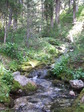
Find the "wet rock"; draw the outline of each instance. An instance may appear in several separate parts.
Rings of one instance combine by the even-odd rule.
[[[38,103],[35,104],[34,100],[33,102],[29,101],[29,98],[27,97],[22,97],[24,98],[19,98],[15,100],[15,104],[14,109],[18,110],[16,111],[19,112],[44,112],[46,111],[42,111],[42,106],[38,106],[40,105],[40,100],[38,105]],[[33,97],[33,99],[34,99],[34,98]],[[38,100],[37,99],[37,101],[38,101]],[[41,103],[41,105],[42,105],[42,104]]]
[[[31,83],[33,86],[35,83],[26,77],[22,75],[20,75],[20,72],[15,72],[13,73],[14,79],[14,80],[18,82],[21,86],[25,86],[29,83]]]
[[[61,110],[63,109],[60,109],[66,107],[71,106],[71,105],[73,101],[72,99],[68,99],[60,98],[62,99],[57,99],[51,106],[51,112],[63,112]],[[65,110],[65,112],[66,112],[66,111]]]
[[[56,79],[52,81],[52,84],[55,86],[62,87],[64,84],[65,83],[59,80]]]
[[[53,110],[50,111],[53,112],[84,112],[84,104],[83,100],[84,96],[84,89],[83,89],[80,94],[77,98],[77,100],[76,98],[72,105],[68,107],[64,107],[63,109],[63,107],[58,109],[58,111],[56,110],[57,108],[55,106]]]
[[[27,97],[22,97],[17,99],[14,101],[15,107],[14,105],[14,109],[17,109],[21,106],[25,106],[28,102]]]
[[[42,79],[43,79],[49,76],[50,75],[50,71],[47,69],[36,69],[38,70],[34,70],[33,72],[30,72],[29,76],[28,74],[28,78],[31,78],[36,77]]]
[[[13,77],[14,76],[20,75],[20,73],[21,72],[17,71],[13,73]]]
[[[75,89],[82,89],[84,86],[84,82],[81,80],[70,80],[69,82],[72,88]]]
[[[72,89],[69,93],[69,95],[74,96],[75,96],[75,93]]]

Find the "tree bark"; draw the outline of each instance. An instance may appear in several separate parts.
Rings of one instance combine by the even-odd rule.
[[[12,9],[10,7],[9,12],[9,18],[8,27],[8,31],[11,25],[12,17]]]
[[[53,22],[53,15],[51,18],[51,27],[53,28],[54,23]]]
[[[76,0],[73,0],[73,23],[77,22],[76,21]]]
[[[76,0],[76,12],[78,12],[78,8],[79,0]]]
[[[69,12],[71,8],[71,0],[69,0]]]
[[[30,1],[28,2],[27,3],[27,35],[26,44],[28,48],[29,46],[28,42],[30,35],[30,8],[29,10],[30,5]]]
[[[60,0],[55,0],[56,4],[55,13],[55,21],[57,25],[59,23],[59,19],[60,7]]]

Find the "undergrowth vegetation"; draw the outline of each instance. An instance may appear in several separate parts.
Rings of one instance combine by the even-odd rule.
[[[10,71],[5,69],[3,64],[0,63],[0,102],[7,102],[8,103],[10,99],[9,100],[9,95],[12,85],[13,81],[13,77],[11,72]]]
[[[21,57],[21,53],[19,51],[17,44],[8,42],[8,43],[0,47],[0,52],[3,53],[8,56],[14,59],[20,59]]]

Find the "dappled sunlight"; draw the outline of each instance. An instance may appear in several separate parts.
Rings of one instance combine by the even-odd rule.
[[[82,10],[80,15],[83,16],[84,16],[84,9]]]
[[[84,21],[82,22],[76,22],[75,24],[69,32],[68,36],[72,43],[73,42],[74,42],[76,38],[74,38],[78,36],[77,35],[81,34],[81,33],[83,29],[83,27]]]

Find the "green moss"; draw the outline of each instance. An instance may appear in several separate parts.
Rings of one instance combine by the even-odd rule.
[[[22,87],[18,82],[14,80],[12,86],[11,90],[12,92],[16,92],[17,90],[22,89]]]
[[[44,63],[42,63],[39,61],[35,60],[31,60],[31,61],[21,63],[23,64],[19,66],[20,71],[27,72],[29,72],[35,68],[38,68],[44,65]]]
[[[27,85],[23,87],[23,91],[25,91],[27,93],[35,91],[37,88],[37,86],[35,84],[29,83]]]
[[[32,66],[28,66],[22,65],[19,67],[20,71],[27,72],[31,71],[32,70]]]

